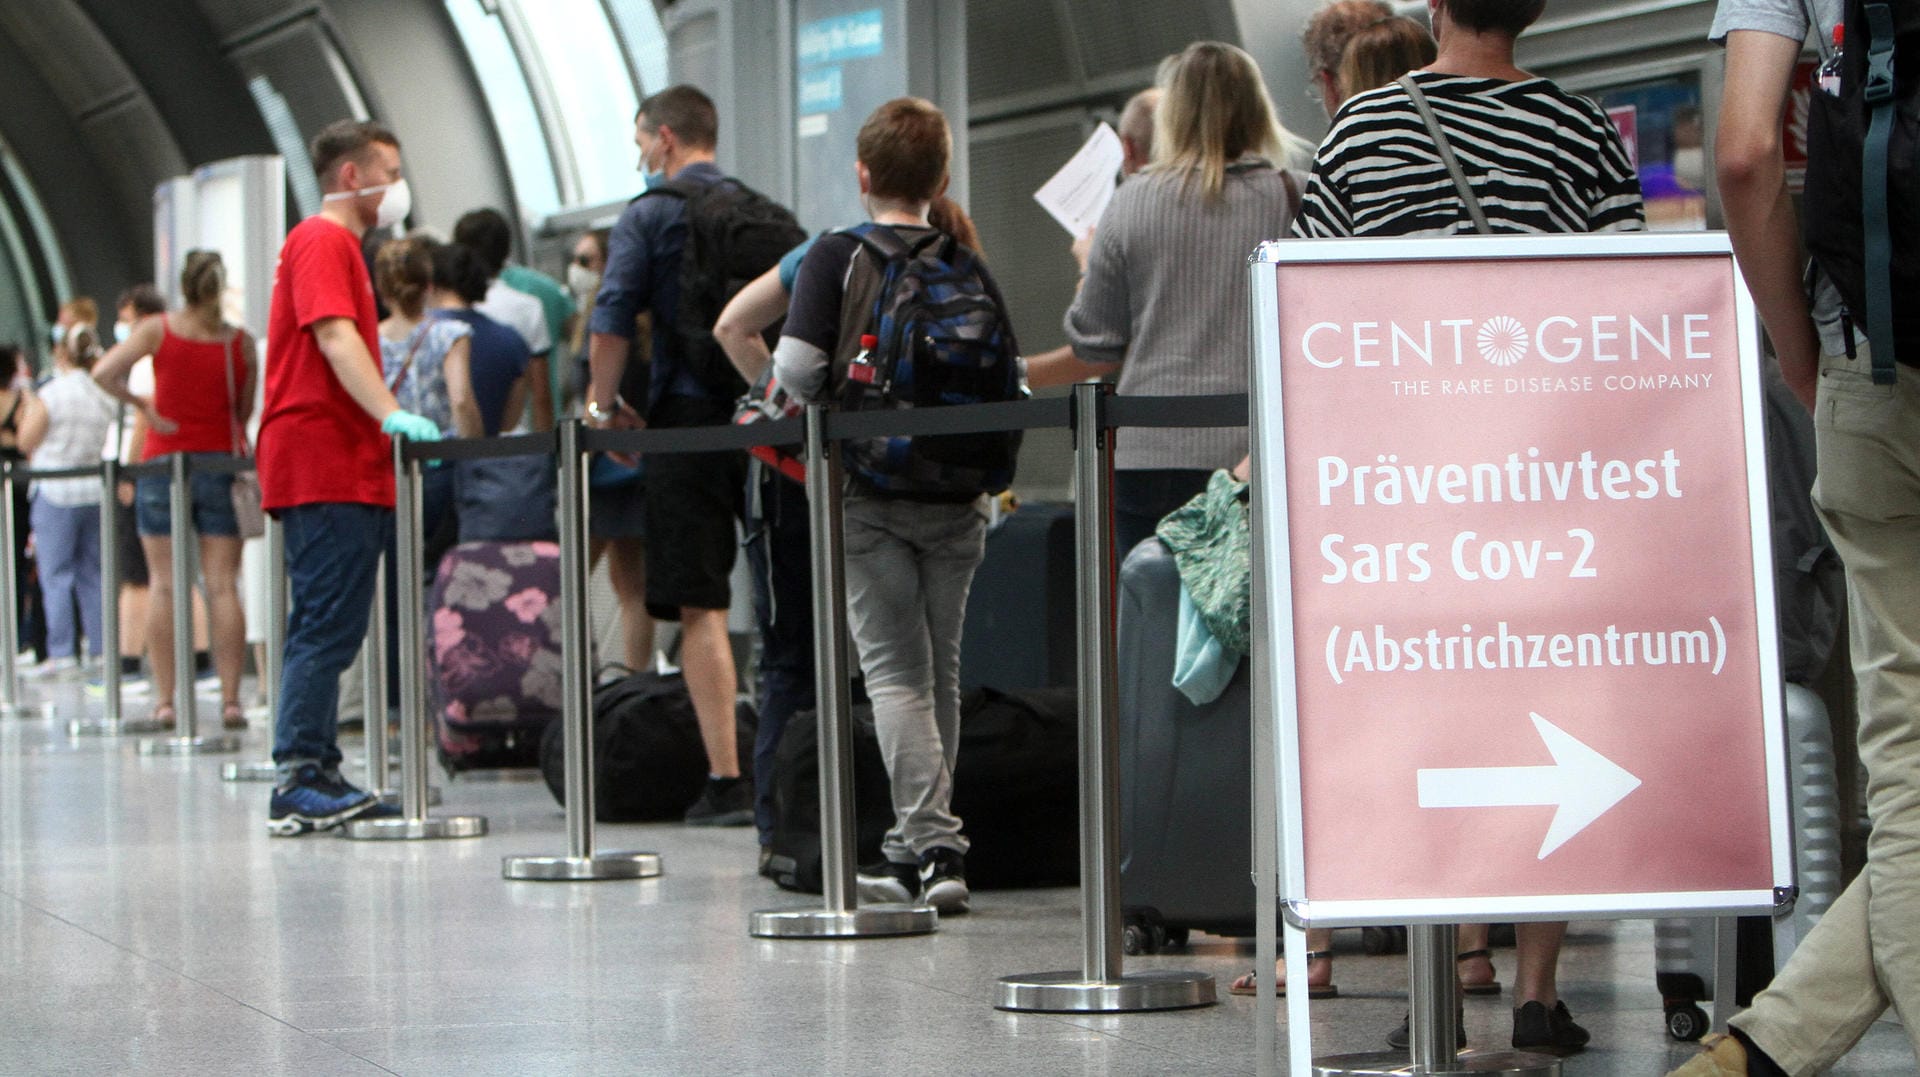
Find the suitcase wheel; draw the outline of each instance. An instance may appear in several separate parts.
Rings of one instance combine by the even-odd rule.
[[[1166,948],[1169,938],[1168,928],[1156,913],[1146,912],[1128,913],[1122,936],[1123,952],[1128,955],[1155,954]],[[1185,932],[1181,930],[1183,941]]]
[[[1689,1003],[1667,1008],[1664,1014],[1667,1030],[1672,1039],[1683,1042],[1693,1042],[1705,1035],[1710,1026],[1709,1016],[1699,1006]]]

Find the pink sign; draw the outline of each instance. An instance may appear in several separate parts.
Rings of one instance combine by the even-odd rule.
[[[1304,894],[1313,905],[1504,898],[1507,913],[1562,909],[1568,896],[1642,894],[1769,891],[1776,883],[1771,827],[1763,647],[1773,647],[1757,616],[1751,476],[1733,262],[1726,256],[1296,263],[1278,266],[1279,355]]]

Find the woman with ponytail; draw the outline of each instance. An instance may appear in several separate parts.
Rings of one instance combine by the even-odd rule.
[[[46,660],[36,671],[43,675],[72,674],[80,669],[79,635],[83,632],[91,661],[101,658],[100,481],[96,478],[43,479],[32,483],[30,515],[46,629]],[[93,300],[81,298],[64,305],[59,315],[64,329],[53,349],[53,374],[38,392],[45,418],[21,426],[19,447],[39,470],[97,466],[114,411],[113,402],[94,385],[87,372],[101,353]]]
[[[224,321],[221,307],[226,281],[223,261],[217,251],[189,250],[180,279],[183,308],[175,312],[145,318],[101,360],[94,375],[102,388],[142,412],[149,425],[142,460],[150,461],[186,452],[195,461],[227,458],[245,450],[245,428],[252,409],[255,381],[254,344],[248,333]],[[190,477],[190,503],[211,626],[214,662],[220,685],[223,727],[236,730],[247,725],[238,695],[245,645],[244,617],[237,583],[243,542],[232,498],[233,475],[197,469]],[[136,484],[136,519],[152,577],[147,628],[156,702],[152,717],[169,727],[175,719],[172,605],[192,582],[171,579],[171,515],[169,478],[141,477]],[[129,391],[126,378],[134,362],[149,353],[153,357],[155,389],[151,399]]]

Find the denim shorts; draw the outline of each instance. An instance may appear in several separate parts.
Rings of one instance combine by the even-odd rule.
[[[203,536],[238,537],[239,527],[232,503],[232,473],[196,471],[189,475],[192,523],[196,533]],[[171,534],[171,479],[165,476],[142,477],[136,480],[135,512],[138,532],[143,536],[164,537]],[[188,456],[195,463],[204,460],[225,460],[228,453],[193,453]]]

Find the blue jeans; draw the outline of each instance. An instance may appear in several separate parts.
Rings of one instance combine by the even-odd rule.
[[[757,501],[750,486],[747,555],[751,572],[756,620],[761,639],[758,673],[758,720],[753,756],[753,771],[756,791],[755,820],[761,845],[771,845],[774,823],[773,797],[776,754],[790,717],[815,705],[814,639],[807,495],[803,487],[759,466],[749,471],[749,483],[760,482]]]
[[[219,537],[238,537],[239,527],[232,500],[233,474],[224,472],[195,471],[190,474],[188,482],[192,525],[196,534]],[[139,533],[148,536],[167,537],[171,535],[171,476],[146,476],[136,480],[135,519]],[[193,453],[188,455],[193,462],[227,460],[231,455],[224,453]]]
[[[32,504],[31,515],[47,624],[47,655],[60,658],[77,656],[75,608],[79,615],[79,629],[84,633],[90,656],[98,659],[102,652],[100,536],[100,505],[61,506],[36,496]]]
[[[273,755],[284,777],[304,763],[314,762],[325,768],[337,767],[342,757],[336,741],[339,675],[351,664],[365,637],[372,604],[377,562],[393,531],[393,510],[357,503],[317,503],[282,509],[279,516],[285,534],[286,568],[291,597]]]

